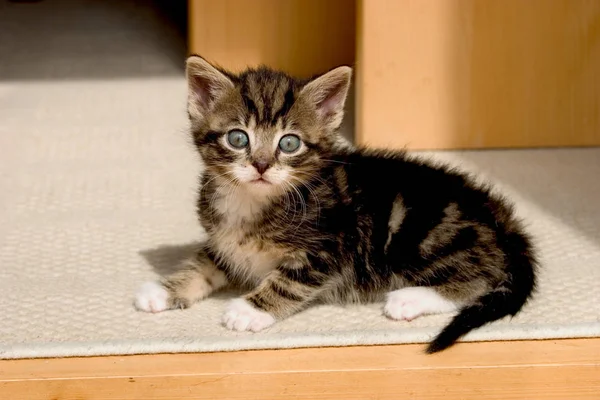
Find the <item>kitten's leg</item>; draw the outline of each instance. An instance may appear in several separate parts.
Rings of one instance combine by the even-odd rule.
[[[226,276],[212,261],[207,255],[202,252],[183,264],[180,270],[162,279],[158,282],[148,282],[141,286],[135,298],[135,306],[138,310],[155,313],[171,309],[186,308],[209,295],[227,284]]]
[[[435,289],[428,287],[408,287],[387,293],[387,301],[384,307],[384,314],[392,319],[409,321],[421,315],[451,312],[457,310],[458,304],[443,297]]]
[[[299,265],[292,263],[282,265],[276,270],[270,273],[258,287],[244,297],[232,300],[225,313],[223,319],[224,325],[230,329],[240,331],[252,331],[257,332],[270,326],[278,319],[286,318],[302,309],[318,296],[326,280],[326,276],[314,270],[307,265]]]

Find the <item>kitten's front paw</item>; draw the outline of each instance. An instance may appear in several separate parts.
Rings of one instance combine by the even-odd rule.
[[[228,328],[232,330],[243,331],[249,331],[258,332],[274,324],[276,319],[268,313],[257,309],[250,304],[245,299],[239,298],[231,301],[223,317],[223,324]]]
[[[147,282],[142,285],[136,294],[134,304],[137,310],[148,312],[155,313],[164,311],[168,309],[168,305],[169,293],[163,286],[156,282]]]

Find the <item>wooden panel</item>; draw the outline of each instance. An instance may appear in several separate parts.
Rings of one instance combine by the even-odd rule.
[[[358,77],[357,140],[362,144],[423,149],[600,145],[600,1],[594,0],[361,0],[358,5]]]
[[[0,398],[15,400],[57,399],[65,400],[86,399],[120,400],[131,399],[341,399],[347,400],[370,399],[394,400],[407,398],[430,399],[503,399],[597,399],[600,392],[600,339],[574,339],[576,340],[462,343],[442,353],[430,356],[423,354],[423,345],[411,345],[252,351],[223,353],[156,355],[117,357],[21,360],[0,361]]]
[[[275,68],[279,68],[300,76],[309,76],[342,64],[353,64],[355,52],[355,29],[356,11],[355,0],[189,0],[189,47],[191,53],[197,53],[227,68],[239,70],[248,65],[265,64]]]

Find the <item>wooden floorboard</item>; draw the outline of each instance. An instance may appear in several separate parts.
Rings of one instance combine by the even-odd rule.
[[[194,354],[173,354],[0,361],[0,399],[23,400],[48,399],[54,400],[197,399],[257,399],[264,400],[287,399],[374,399],[383,400],[414,399],[528,399],[600,399],[600,339],[573,339],[564,340],[462,343],[442,353],[430,356],[423,353],[423,345],[402,345],[250,351]]]

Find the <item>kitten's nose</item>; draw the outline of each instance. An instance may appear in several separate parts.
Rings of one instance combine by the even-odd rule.
[[[270,166],[270,164],[268,162],[264,161],[255,161],[252,165],[255,167],[259,174],[264,174],[264,173]]]

